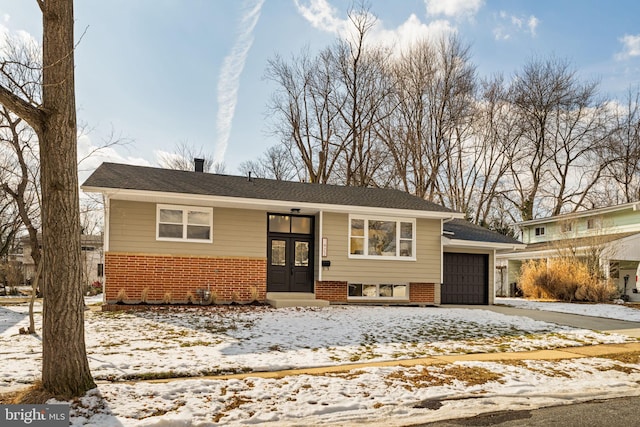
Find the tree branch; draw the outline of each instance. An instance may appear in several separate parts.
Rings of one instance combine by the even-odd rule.
[[[41,135],[44,128],[44,115],[43,111],[22,99],[14,94],[2,85],[0,85],[0,103],[19,117],[25,120],[34,130],[36,134]]]

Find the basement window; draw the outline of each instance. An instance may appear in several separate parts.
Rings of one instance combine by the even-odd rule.
[[[359,299],[365,300],[380,299],[409,300],[409,288],[408,284],[374,284],[348,283],[348,298],[356,300]]]

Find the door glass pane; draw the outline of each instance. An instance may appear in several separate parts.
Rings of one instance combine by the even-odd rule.
[[[309,266],[309,243],[305,242],[295,241],[295,266]]]
[[[271,266],[286,266],[286,241],[282,240],[272,240],[271,247]]]
[[[269,215],[269,231],[271,232],[290,233],[290,216],[280,215]]]
[[[291,217],[291,232],[299,234],[312,234],[311,226],[312,222],[310,217]]]

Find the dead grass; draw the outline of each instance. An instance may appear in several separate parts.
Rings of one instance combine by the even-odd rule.
[[[537,373],[546,376],[550,377],[571,378],[571,375],[561,369],[557,369],[550,367],[534,367],[532,366],[524,360],[501,360],[499,363],[506,365],[523,368],[531,372]]]
[[[55,395],[47,391],[42,387],[42,383],[39,381],[26,389],[15,392],[0,394],[0,404],[44,404],[49,400],[53,398],[58,398],[62,400],[65,398]]]
[[[456,380],[464,383],[468,386],[480,385],[494,381],[502,383],[502,375],[480,367],[471,367],[456,365],[450,365],[452,366],[440,367],[423,368],[419,371],[414,369],[408,370],[401,370],[393,372],[386,376],[386,384],[390,385],[398,381],[405,383],[401,386],[410,391],[419,388],[423,388],[435,386],[451,385]]]
[[[640,350],[635,352],[619,353],[599,356],[602,358],[614,360],[625,363],[632,364],[640,364]]]

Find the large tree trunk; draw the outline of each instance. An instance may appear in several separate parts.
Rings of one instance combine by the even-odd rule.
[[[43,232],[44,291],[43,322],[43,360],[42,379],[44,388],[54,394],[66,396],[78,396],[95,386],[90,372],[85,348],[84,329],[84,305],[81,284],[81,254],[76,140],[77,136],[74,78],[73,0],[40,0],[43,13],[43,99],[44,125],[40,135],[42,210]]]

